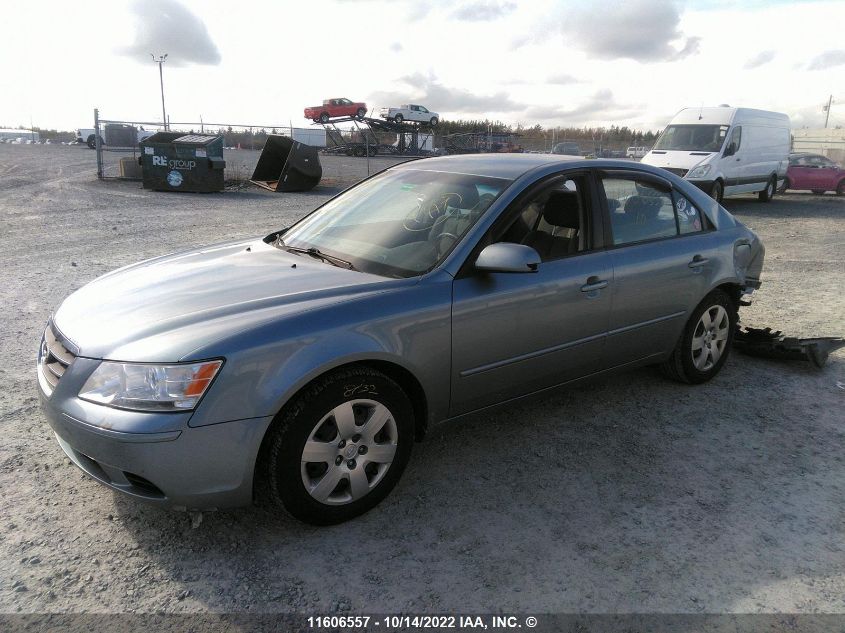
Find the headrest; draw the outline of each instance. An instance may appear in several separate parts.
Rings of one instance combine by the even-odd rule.
[[[543,218],[549,224],[557,227],[577,229],[580,228],[580,206],[577,192],[571,191],[556,190],[551,192],[548,199],[545,204],[543,212]]]
[[[624,209],[625,214],[640,215],[647,219],[654,219],[658,214],[662,204],[662,198],[651,196],[634,195],[627,199]]]

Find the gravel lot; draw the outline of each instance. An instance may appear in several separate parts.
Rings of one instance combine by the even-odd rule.
[[[161,511],[120,497],[82,475],[64,456],[39,412],[33,364],[43,323],[66,295],[99,275],[124,264],[195,245],[267,233],[302,215],[344,184],[366,174],[364,159],[330,158],[323,161],[333,172],[330,185],[305,194],[273,194],[259,190],[201,195],[147,192],[134,182],[97,182],[93,152],[76,147],[0,145],[0,259],[3,271],[0,306],[4,335],[0,356],[0,431],[0,612],[193,612],[202,611],[397,612],[845,612],[845,466],[843,462],[845,354],[838,352],[820,372],[803,363],[780,363],[734,355],[716,380],[693,388],[668,382],[649,368],[436,428],[416,450],[402,483],[378,509],[346,525],[317,529],[251,509],[207,515],[195,530],[186,515]],[[798,335],[845,335],[845,198],[794,193],[762,205],[750,197],[727,201],[727,207],[760,234],[768,249],[763,288],[742,315],[747,325],[770,325]]]

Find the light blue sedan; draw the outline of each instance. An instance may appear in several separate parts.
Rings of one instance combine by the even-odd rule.
[[[93,281],[64,300],[47,325],[38,356],[38,388],[46,417],[67,457],[94,479],[136,498],[183,510],[202,510],[250,504],[256,496],[283,507],[301,520],[322,524],[341,522],[369,510],[390,492],[408,463],[413,445],[432,424],[611,371],[658,363],[674,379],[697,384],[715,376],[728,358],[741,297],[759,287],[764,250],[757,236],[696,187],[659,168],[621,161],[569,159],[551,155],[478,155],[424,159],[395,166],[345,191],[292,226],[262,238],[204,247],[128,266]]]

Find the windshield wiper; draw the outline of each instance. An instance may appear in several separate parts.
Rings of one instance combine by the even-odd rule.
[[[306,254],[337,266],[346,268],[350,270],[355,270],[354,266],[351,262],[335,256],[324,253],[315,247],[306,248],[302,248],[286,245],[280,238],[277,243],[282,248],[291,252]]]

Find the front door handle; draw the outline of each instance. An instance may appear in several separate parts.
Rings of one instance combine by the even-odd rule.
[[[688,264],[689,268],[694,269],[698,269],[700,268],[709,262],[709,259],[697,254]]]
[[[598,276],[592,276],[587,279],[587,283],[580,288],[581,292],[587,293],[603,289],[607,287],[609,281],[600,279]]]

